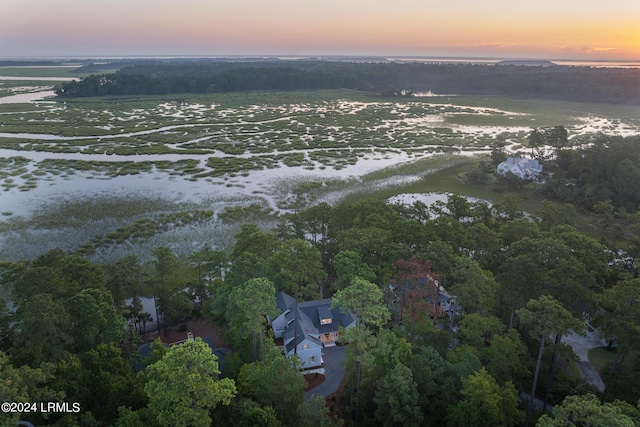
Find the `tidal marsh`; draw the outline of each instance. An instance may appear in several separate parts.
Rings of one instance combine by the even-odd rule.
[[[261,92],[196,95],[147,96],[51,100],[29,104],[0,104],[0,205],[4,214],[0,223],[0,254],[7,259],[35,256],[53,244],[107,258],[148,245],[170,243],[186,252],[199,242],[223,248],[239,222],[251,220],[270,223],[279,212],[303,208],[311,204],[374,193],[387,194],[399,188],[417,187],[426,174],[468,161],[469,156],[488,154],[498,141],[506,141],[512,149],[525,149],[530,128],[565,125],[574,139],[593,132],[618,133],[640,133],[640,114],[632,107],[626,107],[490,97],[465,97],[447,96],[396,100],[362,92],[342,90],[317,91]],[[191,222],[165,222],[173,215],[204,211],[217,213]],[[109,215],[94,217],[102,210]]]

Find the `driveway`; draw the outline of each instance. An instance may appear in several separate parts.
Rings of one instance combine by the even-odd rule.
[[[562,341],[571,346],[576,354],[579,358],[579,369],[582,376],[587,382],[597,388],[600,392],[604,391],[605,387],[604,383],[598,373],[588,359],[588,353],[591,348],[606,346],[606,342],[601,337],[597,329],[593,331],[587,331],[585,337],[572,332],[563,337]]]
[[[346,350],[346,346],[337,346],[333,347],[327,347],[323,349],[324,353],[324,357],[325,381],[316,387],[306,392],[305,400],[309,400],[313,394],[318,394],[327,397],[336,392],[345,374],[344,361]]]

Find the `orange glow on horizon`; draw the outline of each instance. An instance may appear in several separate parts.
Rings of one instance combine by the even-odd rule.
[[[493,0],[482,2],[460,0],[435,8],[427,3],[404,0],[374,2],[326,0],[321,3],[294,2],[290,0],[272,0],[269,4],[252,0],[215,4],[205,1],[177,2],[166,0],[113,0],[109,2],[87,2],[83,0],[57,0],[68,8],[62,13],[53,13],[49,2],[42,0],[9,0],[13,14],[0,15],[0,56],[8,55],[10,47],[15,52],[42,51],[52,54],[67,51],[89,56],[94,50],[114,54],[198,54],[205,55],[228,54],[304,54],[479,56],[640,60],[640,3],[636,0],[614,0],[618,4],[607,6],[600,3],[572,4],[540,0],[535,4],[519,4]]]

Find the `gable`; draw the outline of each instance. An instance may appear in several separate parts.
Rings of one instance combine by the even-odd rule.
[[[537,159],[519,158],[509,157],[507,160],[499,164],[497,169],[500,174],[505,174],[510,172],[519,177],[525,179],[535,178],[538,174],[542,172],[543,167]]]
[[[333,316],[328,306],[324,305],[317,308],[318,318],[320,325],[325,325],[334,323],[333,322]]]
[[[301,302],[297,303],[297,323],[295,314],[296,310],[295,299],[284,292],[278,292],[277,302],[282,314],[278,318],[278,325],[273,324],[274,328],[286,327],[277,331],[283,336],[287,353],[291,352],[303,339],[322,347],[322,343],[317,339],[323,334],[338,332],[340,326],[347,328],[354,324],[354,317],[349,313],[342,313],[338,307],[331,308],[332,300],[328,299]],[[286,326],[279,323],[286,318]]]

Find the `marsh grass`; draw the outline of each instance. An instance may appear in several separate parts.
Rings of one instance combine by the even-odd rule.
[[[80,246],[78,253],[85,255],[94,255],[99,248],[107,248],[117,245],[127,244],[134,245],[141,240],[147,240],[156,235],[170,230],[195,224],[209,222],[213,217],[213,210],[197,210],[184,211],[169,213],[161,213],[152,217],[142,218],[137,220],[130,224],[117,227],[114,231],[99,234],[86,243]]]
[[[240,224],[246,222],[254,222],[266,228],[273,227],[278,215],[260,197],[210,198],[194,203],[148,194],[127,194],[119,196],[103,193],[84,197],[61,197],[39,207],[27,218],[5,212],[0,221],[0,259],[16,261],[22,259],[30,259],[58,246],[67,252],[76,252],[100,262],[114,261],[127,254],[134,254],[146,261],[153,248],[161,245],[171,247],[178,255],[186,255],[205,244],[227,251]],[[237,207],[223,214],[224,210],[230,206]],[[216,216],[214,210],[220,212]]]
[[[48,66],[38,67],[2,67],[0,70],[0,75],[14,77],[24,77],[27,82],[29,77],[73,77],[86,75],[86,73],[77,73],[76,70],[81,67],[79,66],[54,66],[46,67]]]
[[[266,200],[273,195],[279,209],[301,209],[322,201],[336,202],[345,198],[388,197],[403,192],[451,192],[500,202],[505,194],[493,191],[491,184],[476,186],[466,183],[466,174],[480,159],[457,155],[462,152],[488,153],[497,140],[507,140],[523,150],[531,126],[573,125],[582,116],[620,117],[617,123],[640,124],[637,108],[491,97],[436,97],[407,100],[384,99],[366,92],[336,90],[328,91],[260,92],[200,95],[145,96],[73,99],[48,103],[0,105],[0,132],[60,135],[58,141],[0,137],[0,149],[23,150],[26,156],[0,158],[0,187],[9,195],[52,183],[64,186],[65,180],[105,179],[155,173],[160,180],[177,176],[190,181],[199,180],[240,190],[246,185],[233,177],[250,178],[253,171],[281,168],[296,168],[321,171],[347,169],[363,159],[401,157],[402,164],[355,178],[284,178],[266,194],[258,192],[242,199],[188,204],[150,195],[113,196],[87,195],[85,199],[62,199],[39,208],[27,219],[4,213],[0,222],[1,256],[13,259],[40,254],[53,244],[97,258],[112,258],[131,250],[138,254],[162,243],[188,254],[192,245],[205,242],[217,247],[227,246],[239,224],[246,221],[273,224],[278,214]],[[81,159],[40,158],[31,160],[27,152],[79,154]],[[536,208],[536,199],[523,199],[523,209]],[[131,160],[104,159],[103,154],[131,156]],[[182,218],[200,211],[211,212],[211,216]],[[137,159],[135,155],[158,156],[148,160]]]
[[[438,155],[422,158],[366,174],[359,178],[341,179],[337,178],[325,179],[301,179],[285,182],[278,182],[278,192],[276,196],[279,209],[298,210],[306,208],[321,201],[328,201],[335,203],[345,198],[354,199],[361,199],[371,197],[387,198],[400,192],[406,192],[416,184],[406,185],[408,181],[426,180],[443,171],[449,171],[459,166],[463,169],[469,165],[474,164],[477,160],[455,155],[442,154]]]
[[[228,224],[261,221],[267,219],[272,220],[276,220],[279,214],[270,207],[267,206],[263,203],[256,203],[258,202],[247,205],[229,206],[224,208],[224,209],[219,215],[220,220],[224,223]]]
[[[383,99],[369,93],[343,90],[262,92],[197,95],[145,96],[72,99],[39,107],[28,115],[20,113],[20,107],[15,107],[15,114],[3,115],[2,130],[11,133],[44,133],[61,137],[58,141],[0,138],[0,148],[61,153],[80,153],[84,155],[178,155],[186,157],[212,154],[204,166],[192,164],[186,168],[175,162],[169,167],[158,163],[84,160],[40,162],[36,176],[54,175],[56,169],[65,174],[88,170],[110,177],[147,173],[155,169],[169,170],[193,180],[211,177],[233,177],[257,170],[278,168],[282,164],[290,167],[343,169],[356,163],[370,151],[394,150],[414,155],[425,153],[454,153],[460,150],[488,150],[497,138],[524,143],[531,126],[538,126],[576,123],[576,115],[609,111],[605,107],[586,104],[491,97],[437,97],[396,100]],[[616,111],[624,117],[639,118],[630,108],[616,107]],[[18,184],[25,190],[31,188],[37,180]]]

